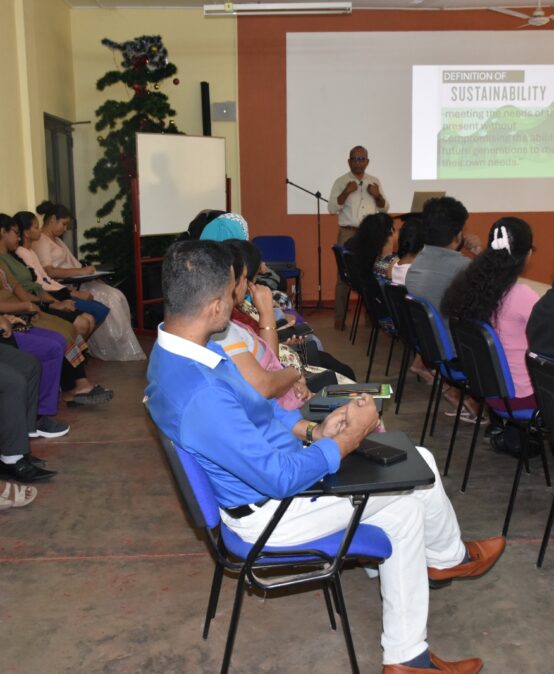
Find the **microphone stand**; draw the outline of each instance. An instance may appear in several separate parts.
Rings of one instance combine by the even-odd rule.
[[[322,272],[321,249],[321,233],[320,210],[320,202],[323,201],[327,203],[327,199],[323,198],[320,191],[313,192],[291,181],[287,177],[286,184],[294,187],[314,197],[317,203],[317,249],[318,271],[318,299],[314,309],[321,309],[325,308],[322,301]]]

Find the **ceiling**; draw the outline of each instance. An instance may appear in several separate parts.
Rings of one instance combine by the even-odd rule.
[[[481,9],[493,7],[535,7],[537,2],[521,2],[506,0],[352,0],[353,8],[431,10]],[[74,8],[93,8],[106,9],[129,8],[182,8],[201,7],[205,4],[223,4],[224,0],[65,0],[68,5]],[[543,8],[549,8],[554,6],[552,3],[543,3]],[[237,0],[251,2],[256,0]],[[265,0],[269,3],[273,0]],[[292,2],[296,0],[286,0]]]

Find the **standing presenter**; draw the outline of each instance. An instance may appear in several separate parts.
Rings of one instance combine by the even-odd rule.
[[[332,187],[328,203],[328,209],[331,214],[338,214],[339,232],[337,242],[341,245],[355,234],[361,222],[365,216],[388,211],[389,204],[384,194],[379,180],[374,176],[370,175],[365,172],[369,162],[367,149],[362,146],[355,146],[350,151],[348,162],[350,171],[337,179]],[[343,318],[345,314],[348,289],[347,285],[338,277],[335,292],[335,328],[343,330]]]

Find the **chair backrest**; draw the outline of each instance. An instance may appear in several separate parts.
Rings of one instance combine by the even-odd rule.
[[[348,285],[351,285],[350,276],[349,276],[344,257],[345,249],[343,245],[337,244],[333,244],[332,249],[334,254],[337,267],[338,274],[342,281]]]
[[[456,356],[445,324],[437,309],[426,299],[406,294],[405,301],[416,337],[418,349],[425,363],[436,365],[452,361]]]
[[[159,428],[158,433],[172,473],[182,498],[197,527],[213,529],[220,523],[220,516],[217,501],[211,485],[205,471],[193,455],[175,445]]]
[[[346,248],[343,247],[343,256],[346,269],[348,275],[350,280],[349,284],[354,291],[361,294],[362,290],[361,285],[361,280],[359,277],[358,271],[355,260],[354,254]]]
[[[479,321],[450,319],[450,327],[458,355],[469,383],[469,388],[473,395],[479,398],[498,398],[510,400],[516,395],[512,377],[503,347],[494,329],[489,324]]]
[[[417,340],[405,299],[408,291],[404,285],[396,284],[388,281],[384,281],[382,286],[383,292],[389,308],[391,312],[392,318],[401,338],[413,348],[417,348]]]
[[[260,251],[262,258],[265,262],[290,262],[295,263],[296,259],[295,248],[295,242],[293,238],[289,236],[281,235],[272,236],[269,235],[265,236],[258,236],[253,238],[252,242]]]
[[[545,425],[549,428],[554,442],[554,359],[528,351],[526,358],[527,365],[539,409]]]

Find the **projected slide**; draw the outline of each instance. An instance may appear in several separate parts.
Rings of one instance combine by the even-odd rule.
[[[450,66],[414,66],[412,82],[412,179],[541,178],[554,177],[554,65],[512,65]]]

